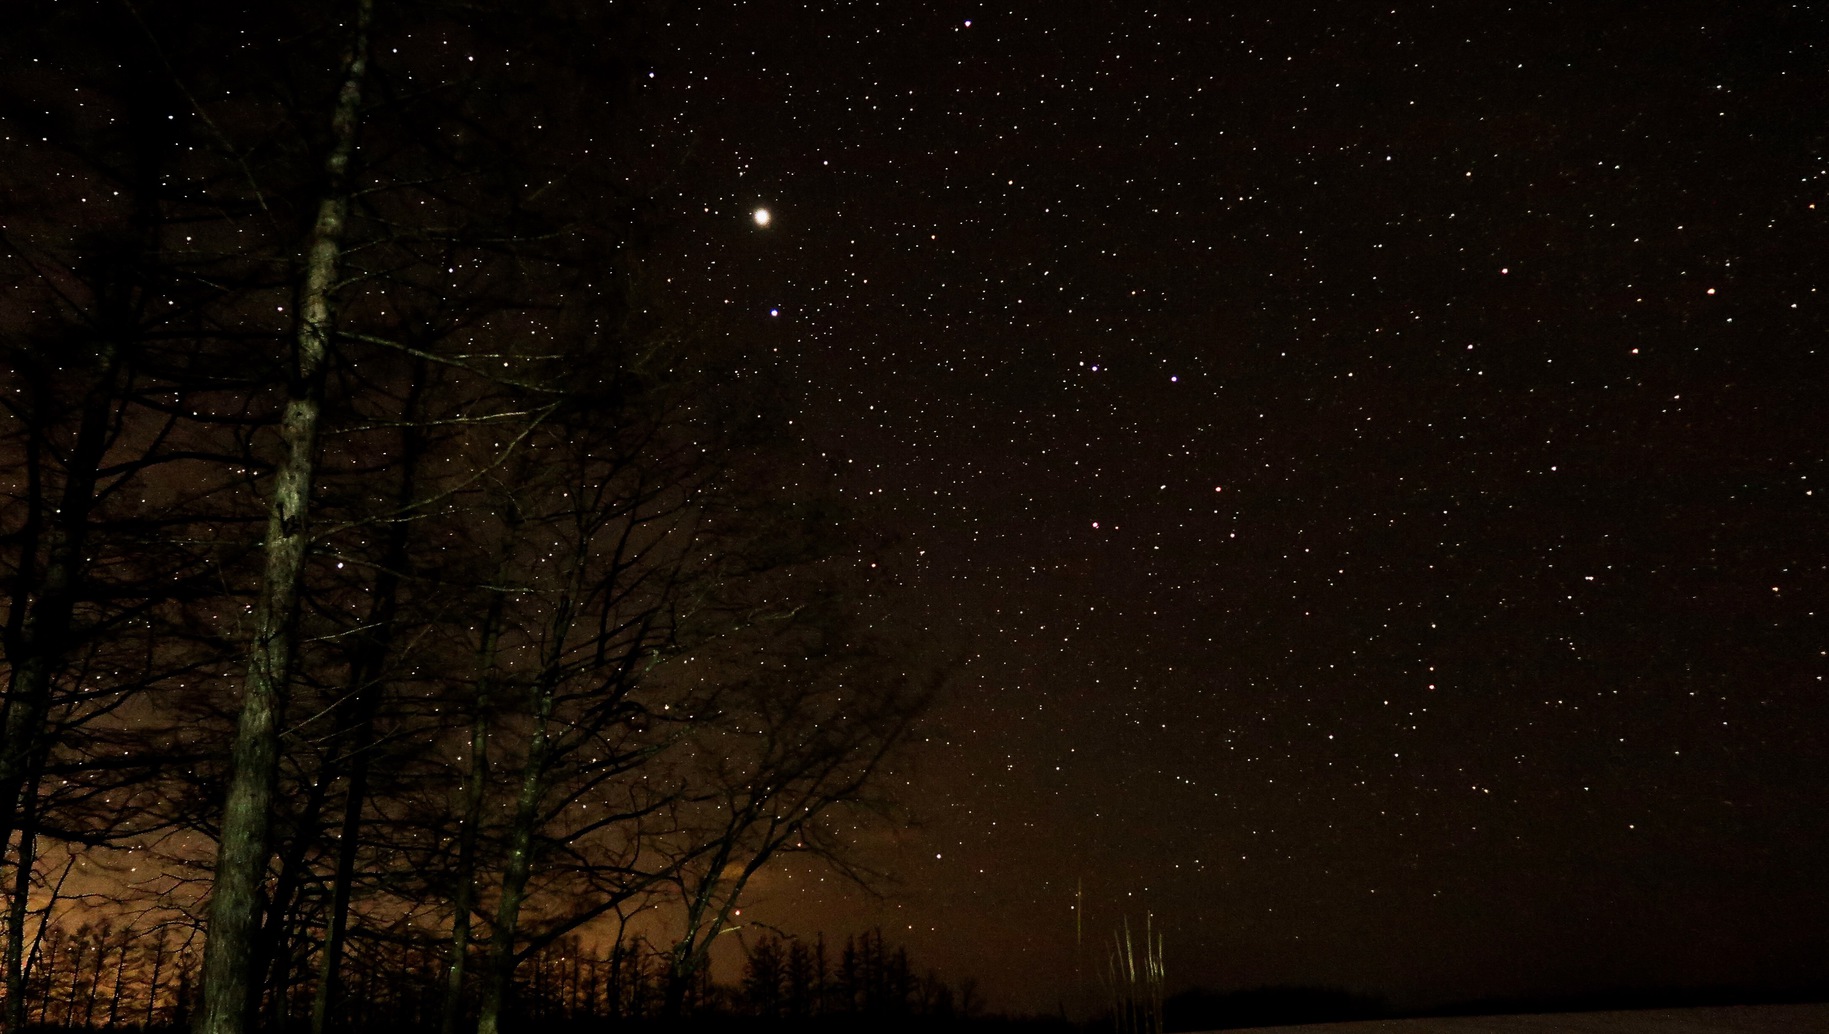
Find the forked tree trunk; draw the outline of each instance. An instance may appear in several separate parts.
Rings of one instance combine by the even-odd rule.
[[[299,588],[307,550],[307,518],[317,460],[317,442],[333,318],[333,292],[338,278],[351,191],[348,172],[355,148],[362,86],[366,72],[372,0],[356,0],[357,15],[349,62],[331,120],[332,144],[325,166],[327,183],[307,245],[288,401],[279,424],[285,450],[276,467],[264,547],[265,567],[256,603],[243,700],[236,731],[209,913],[202,981],[202,1000],[193,1026],[197,1034],[242,1034],[253,992],[249,965],[260,911],[260,891],[268,860],[271,808],[277,784],[280,729],[295,644]]]
[[[269,1012],[282,1007],[284,995],[279,992],[292,968],[290,935],[295,923],[299,895],[309,876],[306,856],[311,843],[303,831],[315,829],[327,795],[326,776],[314,782],[298,812],[297,833],[290,843],[276,853],[277,865],[269,861],[270,882],[267,886],[263,916],[255,932],[253,952],[248,967],[254,979],[265,981],[255,985],[247,1003],[250,1027],[259,1027],[261,989],[270,987],[276,990],[269,1003]]]

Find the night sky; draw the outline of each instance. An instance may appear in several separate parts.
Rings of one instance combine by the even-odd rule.
[[[954,666],[949,694],[902,777],[918,826],[861,833],[863,854],[899,877],[879,902],[792,867],[758,884],[746,916],[836,935],[880,923],[922,963],[979,979],[994,1006],[1054,1011],[1123,916],[1164,930],[1170,985],[1331,984],[1411,1002],[1622,987],[1820,982],[1829,956],[1829,800],[1824,442],[1829,30],[1812,5],[1413,4],[1005,3],[757,3],[675,10],[641,103],[666,115],[663,147],[688,150],[676,228],[659,249],[681,298],[802,388],[796,424],[884,537],[879,584],[915,639]]]

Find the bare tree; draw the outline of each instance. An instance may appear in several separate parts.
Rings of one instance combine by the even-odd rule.
[[[499,718],[495,739],[515,752],[485,977],[478,1029],[490,1034],[497,1028],[514,969],[525,955],[641,891],[648,879],[638,863],[640,823],[658,809],[665,793],[620,779],[659,749],[651,734],[668,723],[673,702],[652,698],[645,677],[659,659],[677,652],[698,631],[692,626],[724,564],[710,520],[720,502],[718,480],[727,470],[717,443],[730,433],[706,418],[707,396],[680,387],[677,367],[666,382],[653,377],[660,356],[642,354],[607,367],[594,389],[576,397],[522,454],[521,463],[547,470],[506,503],[516,516],[502,527],[519,538],[523,563],[496,643],[494,680],[520,699]],[[609,876],[600,892],[553,918],[523,948],[523,912],[538,869],[559,855],[569,876]]]
[[[270,814],[278,773],[279,744],[285,694],[292,670],[299,589],[309,537],[309,511],[318,460],[318,435],[334,320],[334,292],[339,278],[349,207],[355,184],[351,172],[360,120],[362,91],[368,60],[372,0],[356,0],[346,71],[331,117],[331,143],[324,161],[325,185],[305,247],[295,335],[287,385],[288,399],[279,424],[284,453],[274,472],[264,546],[265,568],[256,600],[244,691],[231,756],[230,778],[219,841],[205,950],[201,1007],[194,1025],[198,1034],[233,1034],[244,1028],[251,990],[248,968],[259,911],[259,889],[268,864]]]
[[[195,268],[172,255],[180,226],[166,184],[181,151],[167,123],[175,95],[163,73],[127,56],[117,34],[79,32],[64,11],[22,12],[6,43],[0,113],[10,141],[30,148],[0,164],[0,201],[6,213],[0,237],[0,273],[8,288],[0,305],[0,368],[10,388],[0,403],[0,481],[0,605],[4,605],[4,701],[0,705],[0,839],[14,866],[5,958],[8,1026],[23,1021],[26,952],[23,917],[42,838],[68,846],[109,844],[150,832],[163,821],[147,782],[158,766],[159,710],[145,698],[208,669],[212,661],[175,632],[209,574],[210,558],[188,535],[198,502],[209,499],[224,530],[235,527],[223,493],[237,481],[238,456],[200,436],[189,405],[201,385],[235,377],[237,366],[201,358],[184,338],[205,290]],[[64,62],[38,60],[52,39],[80,39]]]
[[[691,728],[679,778],[694,789],[680,805],[678,830],[659,841],[679,859],[668,875],[678,899],[681,928],[670,957],[668,1010],[677,1011],[683,993],[706,967],[714,940],[734,928],[745,890],[756,874],[783,853],[814,857],[863,883],[871,876],[850,858],[848,833],[860,822],[882,817],[894,804],[873,782],[914,728],[936,689],[905,652],[890,651],[858,613],[862,600],[829,595],[805,601],[799,610],[773,614],[757,625],[766,635],[739,654],[747,671],[724,670],[715,676],[719,687],[702,719]]]
[[[341,995],[344,958],[423,959],[437,940],[449,961],[441,1024],[453,1032],[474,992],[486,1032],[500,1025],[518,968],[593,922],[664,903],[682,917],[668,985],[675,1007],[705,979],[703,960],[754,873],[783,851],[838,852],[829,822],[868,802],[867,787],[917,712],[922,694],[833,619],[811,565],[832,550],[814,491],[779,492],[765,387],[728,344],[637,298],[640,189],[597,171],[591,85],[631,79],[628,39],[575,26],[565,4],[530,11],[352,0],[331,7],[252,14],[191,40],[160,12],[124,5],[102,33],[147,89],[133,177],[85,175],[84,185],[133,181],[107,248],[9,221],[6,276],[34,283],[44,311],[1,323],[20,382],[1,455],[26,489],[3,501],[8,689],[0,735],[0,833],[17,832],[6,960],[12,1026],[25,1019],[26,898],[47,837],[60,853],[122,841],[167,864],[157,905],[180,913],[209,897],[196,1030],[227,1034],[311,1001],[314,1029],[333,1027],[342,1000],[366,1009],[361,985]],[[520,58],[476,65],[540,68],[538,75],[442,69],[436,51],[387,46],[431,29]],[[117,952],[61,1003],[65,1016],[129,1012],[118,988],[133,965]],[[45,362],[43,328],[59,328],[84,345]],[[294,41],[281,48],[210,46],[243,36]],[[514,134],[529,119],[560,129],[536,144]],[[171,980],[161,954],[149,982]]]

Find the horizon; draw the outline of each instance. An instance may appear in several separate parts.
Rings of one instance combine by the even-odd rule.
[[[1787,4],[1533,7],[1034,0],[515,8],[345,0],[321,10],[129,12],[32,1],[0,75],[6,408],[0,415],[0,579],[7,596],[0,879],[54,925],[117,908],[221,932],[199,1034],[237,1034],[260,1004],[322,984],[330,1024],[345,954],[412,937],[455,958],[442,1013],[496,1034],[525,953],[572,932],[669,944],[668,1010],[761,934],[881,935],[1002,1013],[1084,1018],[1102,1006],[1099,974],[1120,931],[1159,934],[1167,991],[1323,988],[1379,998],[1400,1011],[1485,1002],[1829,993],[1829,448],[1829,136],[1829,14]]]

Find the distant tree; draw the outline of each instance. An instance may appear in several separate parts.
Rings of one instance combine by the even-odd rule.
[[[802,1018],[814,1015],[820,1010],[827,980],[824,939],[821,934],[811,946],[798,938],[788,944],[784,976],[784,1011],[789,1017]]]
[[[672,954],[672,980],[682,987],[706,966],[713,941],[730,928],[751,878],[784,853],[816,858],[859,880],[869,875],[853,867],[844,833],[855,822],[871,818],[891,802],[873,790],[876,778],[923,713],[934,689],[907,668],[907,654],[883,650],[854,600],[834,595],[808,601],[789,617],[758,623],[766,633],[741,654],[744,670],[715,670],[706,677],[719,689],[690,732],[690,747],[681,757],[680,783],[697,789],[678,809],[681,831],[658,840],[675,860],[669,880],[681,903],[683,927]]]
[[[784,1014],[784,989],[787,982],[786,959],[779,937],[764,936],[747,950],[741,978],[741,995],[745,1008],[755,1015],[770,1018],[778,1018]]]
[[[864,1015],[878,1018],[917,1017],[939,1020],[970,1018],[982,1010],[974,984],[968,980],[955,987],[931,969],[917,978],[910,955],[904,947],[889,945],[879,929],[847,937],[837,968],[828,974],[822,964],[824,940],[820,935],[811,943],[767,933],[747,944],[736,1004],[742,1014],[770,1018],[804,1019],[819,1015]]]

